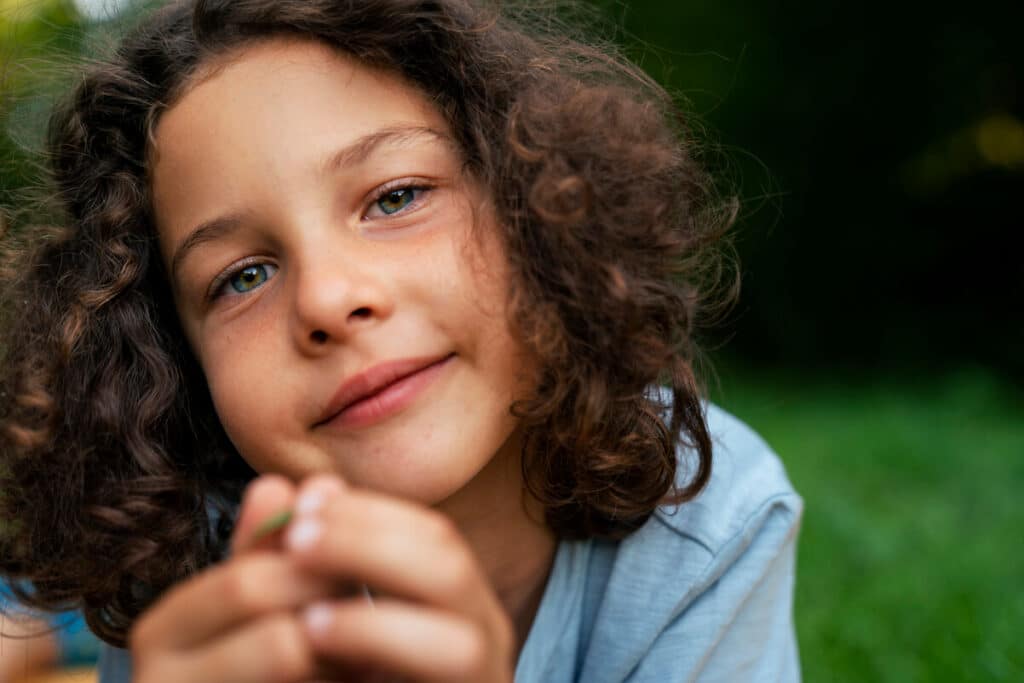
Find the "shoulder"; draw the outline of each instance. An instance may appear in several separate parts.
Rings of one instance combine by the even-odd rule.
[[[712,472],[707,486],[692,500],[678,506],[665,506],[656,510],[650,523],[662,524],[677,533],[697,542],[713,555],[717,555],[736,542],[748,541],[769,516],[779,517],[784,527],[795,527],[799,522],[803,506],[802,501],[790,482],[780,459],[766,442],[750,427],[724,410],[712,404],[707,405],[707,423],[713,441]],[[693,471],[694,453],[680,446],[677,477],[683,484]]]
[[[777,455],[753,430],[720,408],[707,406],[707,419],[714,445],[711,481],[695,498],[680,505],[659,507],[647,522],[619,543],[594,543],[583,580],[580,675],[576,680],[596,681],[707,680],[798,680],[791,612],[796,537],[803,503],[793,488]],[[679,447],[678,483],[685,483],[693,471],[696,456],[690,449]],[[747,665],[746,675],[732,670]]]

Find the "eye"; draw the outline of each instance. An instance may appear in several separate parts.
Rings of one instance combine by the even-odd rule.
[[[401,188],[389,192],[377,200],[376,205],[386,214],[391,215],[403,209],[414,201],[415,188]]]
[[[417,205],[422,201],[422,197],[430,188],[420,186],[402,185],[383,189],[372,202],[366,214],[367,218],[378,218],[391,216],[407,210],[409,207]]]
[[[266,263],[250,263],[227,272],[215,281],[211,287],[213,298],[245,294],[262,286],[276,273],[277,267]]]
[[[245,293],[261,286],[269,277],[266,265],[262,264],[255,264],[247,267],[238,272],[229,279],[228,283],[237,293]]]

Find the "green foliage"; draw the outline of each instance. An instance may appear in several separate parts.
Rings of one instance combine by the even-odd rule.
[[[1024,572],[1024,506],[1020,504],[1024,480],[1024,403],[1014,388],[979,370],[907,383],[881,377],[802,381],[789,376],[726,371],[717,401],[756,428],[782,456],[792,480],[807,502],[799,550],[796,615],[805,680],[817,682],[1024,681],[1024,643],[1019,636],[1024,617],[1024,594],[1019,585]]]
[[[1001,367],[1024,379],[1024,317],[1017,314],[1024,284],[1012,238],[1022,227],[1019,199],[1024,186],[1024,51],[1020,47],[1024,2],[1002,2],[961,5],[837,0],[758,2],[751,0],[594,0],[624,27],[620,37],[644,68],[685,100],[733,160],[717,171],[733,179],[744,209],[735,231],[744,274],[743,304],[734,320],[733,351],[758,361],[828,369],[841,364],[955,368],[968,359]]]
[[[81,52],[85,29],[70,0],[34,0],[20,1],[0,0],[0,63],[3,67],[0,83],[0,198],[0,208],[21,209],[21,191],[38,180],[38,153],[48,111],[63,84],[61,79],[55,77],[54,68],[65,57]]]

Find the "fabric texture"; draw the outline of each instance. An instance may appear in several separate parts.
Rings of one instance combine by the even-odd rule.
[[[796,540],[803,507],[776,455],[751,429],[721,409],[709,405],[708,422],[715,446],[711,481],[696,499],[676,507],[662,507],[638,530],[620,542],[593,540],[560,543],[542,601],[516,667],[516,683],[579,683],[799,682],[800,674],[792,612]],[[100,683],[129,683],[130,659],[125,651],[106,647],[100,662]],[[680,448],[680,481],[692,471],[691,454]]]
[[[712,476],[707,488],[694,500],[676,507],[659,509],[644,526],[619,543],[593,540],[560,543],[542,602],[516,667],[516,683],[650,683],[694,681],[710,682],[796,682],[800,677],[792,612],[796,541],[803,503],[790,484],[776,455],[751,429],[727,413],[711,405],[707,420],[715,443]],[[680,478],[687,477],[687,454],[680,453]]]

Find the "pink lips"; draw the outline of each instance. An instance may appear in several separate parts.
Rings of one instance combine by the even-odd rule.
[[[356,375],[345,381],[329,403],[320,419],[314,426],[327,425],[350,428],[366,426],[398,412],[411,403],[442,371],[455,354],[439,357],[404,359],[382,363]]]

